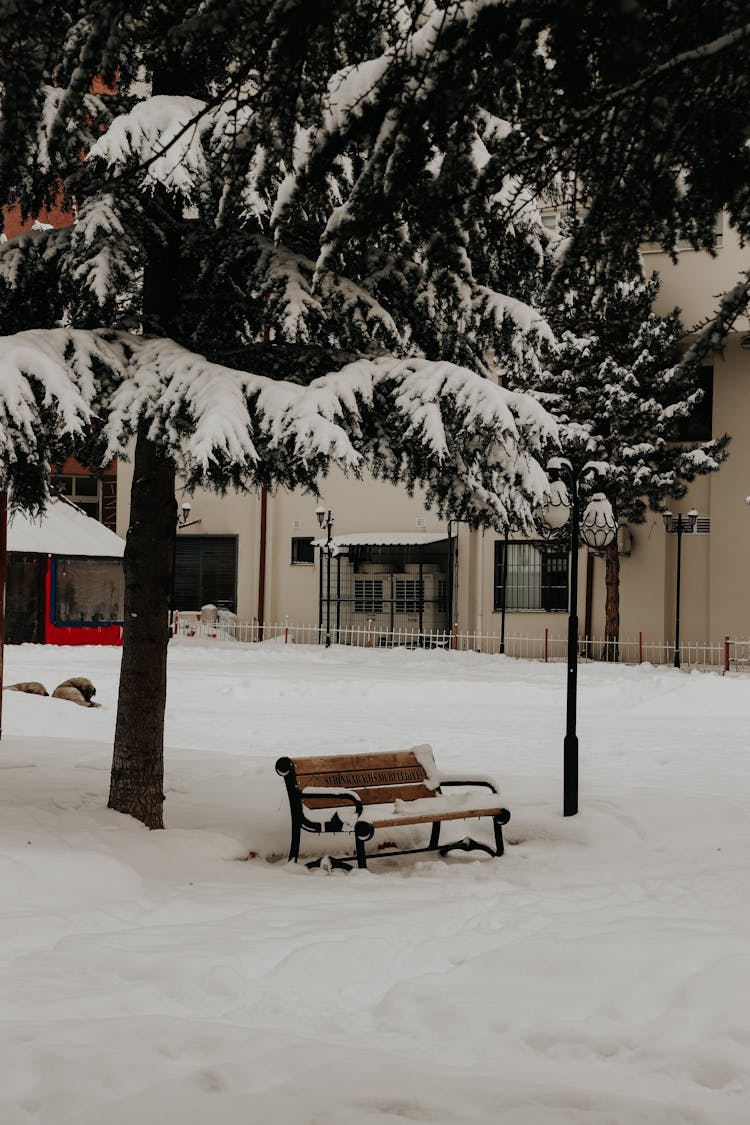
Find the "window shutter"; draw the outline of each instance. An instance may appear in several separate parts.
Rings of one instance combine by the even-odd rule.
[[[209,604],[236,611],[237,561],[237,540],[235,536],[215,536],[187,535],[176,540],[173,608],[183,611],[197,611],[202,605]]]

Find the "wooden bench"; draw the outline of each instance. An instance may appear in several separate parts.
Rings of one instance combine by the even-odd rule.
[[[502,828],[510,819],[510,812],[499,804],[497,788],[492,780],[483,776],[447,777],[436,769],[431,748],[425,744],[406,751],[302,758],[281,757],[276,764],[276,772],[285,779],[291,814],[291,843],[288,861],[298,861],[302,831],[318,834],[351,833],[355,841],[355,856],[327,857],[307,863],[308,867],[318,866],[351,868],[350,860],[356,860],[358,867],[366,868],[368,859],[435,850],[443,855],[452,850],[481,850],[498,857],[504,852]],[[431,834],[427,847],[396,850],[391,845],[369,854],[364,847],[378,830],[418,824],[431,824]],[[441,825],[446,821],[489,818],[493,821],[495,848],[467,837],[453,843],[439,845]],[[449,787],[486,788],[496,799],[480,798],[470,793],[447,795],[442,791]]]

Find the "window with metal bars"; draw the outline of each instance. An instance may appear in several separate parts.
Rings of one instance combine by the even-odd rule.
[[[505,542],[501,540],[495,542],[494,573],[494,609],[499,612],[503,607],[503,592],[506,611],[537,610],[551,612],[563,612],[568,610],[568,549],[559,544],[542,541],[512,541],[507,544],[507,567],[505,559]]]
[[[703,393],[702,398],[693,408],[692,413],[679,421],[676,438],[680,441],[692,441],[709,440],[712,436],[713,394],[713,384],[714,370],[712,365],[705,365],[700,368],[697,378],[698,385]]]
[[[291,564],[296,565],[310,565],[314,564],[314,541],[312,536],[296,536],[291,538]]]

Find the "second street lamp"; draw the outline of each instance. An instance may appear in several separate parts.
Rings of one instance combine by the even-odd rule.
[[[331,643],[331,563],[333,518],[331,509],[320,506],[316,509],[316,514],[320,528],[326,530],[326,540],[324,549],[326,554],[327,563],[326,574],[326,626],[325,647],[330,649]]]
[[[591,461],[578,470],[565,458],[554,458],[549,462],[548,471],[555,477],[551,481],[548,502],[539,510],[540,522],[551,532],[558,531],[568,523],[570,559],[569,576],[570,589],[567,654],[566,727],[563,749],[563,816],[570,816],[578,813],[578,740],[576,731],[577,715],[578,606],[578,556],[580,540],[599,551],[612,542],[616,534],[616,525],[611,505],[602,492],[592,496],[581,518],[579,485],[582,480],[606,471],[606,467]]]
[[[662,515],[667,533],[674,532],[677,537],[676,599],[675,615],[674,666],[677,670],[681,667],[680,648],[680,611],[681,589],[681,568],[682,536],[685,531],[694,532],[696,527],[699,513],[694,507],[684,515],[679,512],[675,518],[670,510],[665,510]]]

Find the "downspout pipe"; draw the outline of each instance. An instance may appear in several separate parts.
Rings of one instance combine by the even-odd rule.
[[[267,527],[268,507],[268,489],[263,485],[260,496],[260,519],[258,557],[259,561],[258,582],[258,606],[257,610],[258,632],[258,639],[263,640],[266,582]]]
[[[0,739],[2,735],[2,685],[4,670],[4,655],[6,624],[6,597],[7,575],[7,492],[3,490],[0,494]]]

